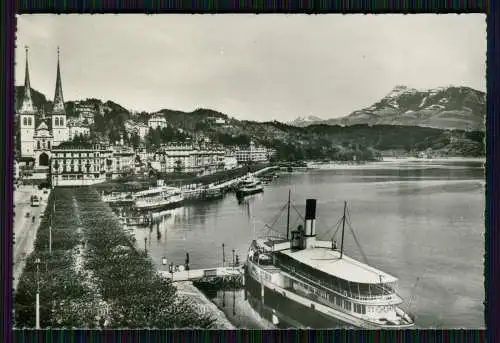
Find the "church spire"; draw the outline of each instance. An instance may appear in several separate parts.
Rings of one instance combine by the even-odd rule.
[[[25,72],[24,93],[22,103],[20,110],[20,113],[31,114],[35,114],[36,112],[35,108],[34,108],[32,99],[31,94],[31,90],[29,74],[28,57],[28,46],[25,46],[26,60],[25,68]]]
[[[62,86],[60,68],[60,63],[59,59],[60,51],[58,46],[57,48],[57,68],[56,85],[54,99],[53,109],[52,113],[55,114],[66,114],[65,109],[63,97]]]

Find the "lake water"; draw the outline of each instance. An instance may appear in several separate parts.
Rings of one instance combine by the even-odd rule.
[[[234,194],[227,194],[225,198],[217,201],[186,206],[172,211],[170,216],[160,223],[161,238],[157,237],[156,231],[142,228],[134,230],[140,248],[146,236],[148,250],[160,269],[168,269],[160,264],[163,256],[176,264],[183,264],[186,252],[190,254],[191,269],[222,266],[222,244],[225,244],[226,263],[232,261],[232,248],[244,262],[249,244],[253,238],[269,231],[264,225],[275,223],[273,229],[282,233],[286,232],[286,210],[278,217],[286,202],[290,189],[294,206],[302,216],[306,198],[317,198],[317,233],[319,239],[330,240],[342,215],[343,203],[347,201],[352,227],[362,248],[361,252],[348,228],[345,237],[345,252],[349,256],[363,261],[362,251],[367,257],[369,264],[399,278],[399,292],[407,301],[405,308],[415,315],[417,328],[484,328],[484,322],[484,214],[485,202],[483,161],[410,161],[370,164],[354,167],[314,170],[302,173],[285,173],[266,187],[264,193],[249,197],[239,204]],[[209,295],[238,327],[255,328],[269,328],[274,326],[254,309],[241,291],[221,291]],[[290,227],[295,228],[301,221],[293,208]],[[301,326],[300,322],[289,321],[290,325]],[[340,229],[336,240],[340,243]]]

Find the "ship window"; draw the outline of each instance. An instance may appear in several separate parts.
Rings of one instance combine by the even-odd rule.
[[[344,301],[344,309],[349,310],[350,312],[351,308],[351,303],[349,301],[345,300]]]
[[[361,312],[362,314],[366,314],[366,306],[364,305],[360,305],[361,307]]]
[[[342,304],[342,299],[340,297],[336,297],[336,305],[341,306]]]

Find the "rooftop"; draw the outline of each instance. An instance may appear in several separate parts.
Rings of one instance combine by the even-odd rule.
[[[320,271],[344,280],[357,283],[374,284],[397,282],[397,278],[382,271],[361,262],[355,260],[345,255],[340,260],[340,251],[318,247],[295,251],[289,249],[279,252]]]

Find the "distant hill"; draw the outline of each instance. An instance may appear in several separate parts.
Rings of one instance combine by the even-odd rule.
[[[358,124],[381,125],[398,125],[431,127],[445,129],[456,129],[478,131],[485,131],[484,121],[486,116],[486,93],[466,87],[445,87],[427,90],[418,90],[404,86],[396,86],[389,94],[371,106],[354,112],[345,117],[314,121],[295,120],[289,124],[299,126],[305,126],[317,124],[338,125],[353,125]]]

